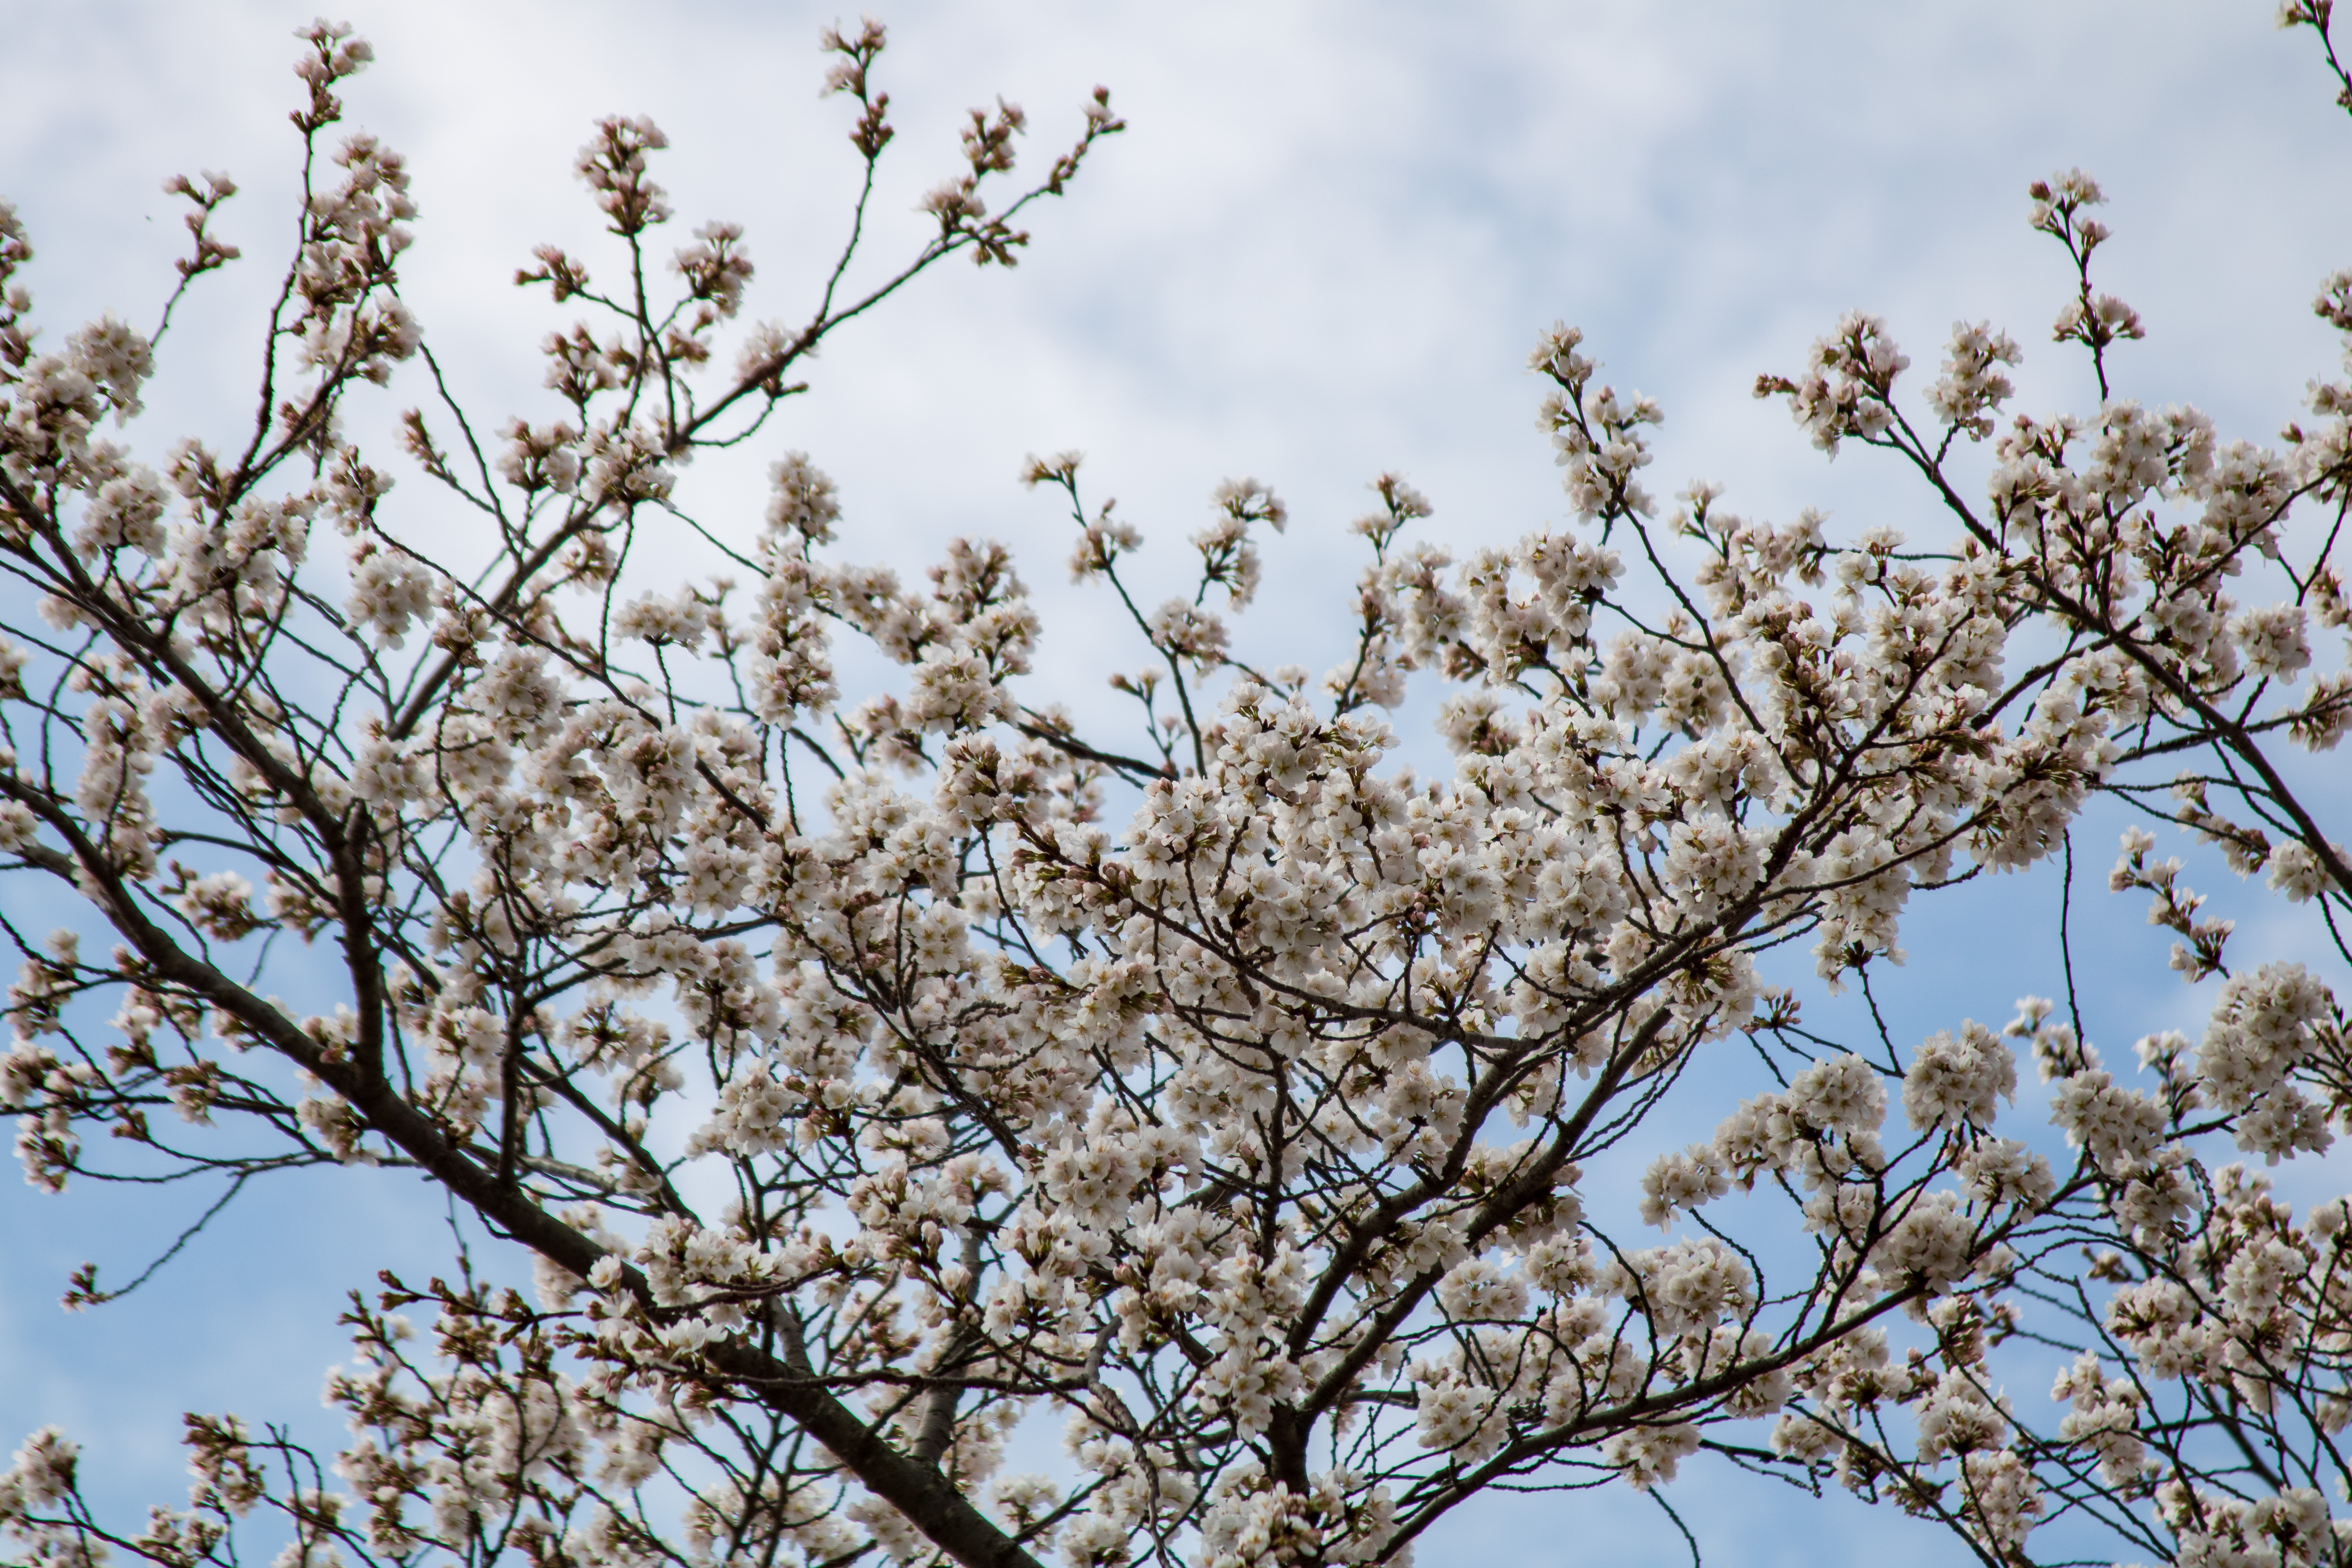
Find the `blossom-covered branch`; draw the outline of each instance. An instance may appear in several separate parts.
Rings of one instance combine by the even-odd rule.
[[[305,200],[252,437],[231,457],[183,441],[153,469],[102,432],[138,415],[154,343],[110,318],[33,352],[20,225],[0,208],[0,562],[42,624],[0,643],[0,855],[78,915],[53,934],[25,931],[0,1084],[32,1180],[248,1180],[320,1162],[418,1171],[536,1259],[532,1298],[475,1275],[352,1299],[360,1365],[331,1389],[359,1436],[336,1458],[224,1416],[190,1418],[197,1493],[133,1535],[91,1512],[63,1436],[37,1435],[0,1482],[0,1522],[47,1562],[229,1563],[239,1517],[264,1508],[310,1563],[1388,1563],[1488,1487],[1663,1486],[1694,1453],[1895,1502],[2008,1564],[2047,1526],[2177,1562],[2335,1562],[2347,1347],[2345,1202],[2294,1214],[2242,1163],[2321,1153],[2352,1120],[2352,1062],[2336,989],[2304,963],[2233,962],[2231,931],[2136,826],[2111,879],[2175,935],[2170,967],[2216,993],[2201,1041],[2158,1034],[2111,1068],[2069,1007],[2027,997],[2009,1022],[1838,1041],[1808,1021],[1807,996],[1885,976],[1913,897],[2072,857],[2084,813],[2105,799],[2181,828],[2315,920],[2340,959],[2352,872],[2293,748],[2331,753],[2352,725],[2337,541],[2352,494],[2352,388],[2325,382],[2279,447],[2223,440],[2202,415],[2126,397],[2138,316],[2094,284],[2099,188],[2077,171],[2032,187],[2030,219],[2067,258],[2055,341],[2086,355],[2100,405],[2084,417],[2010,415],[2016,340],[1964,323],[1921,400],[1884,324],[1849,316],[1795,375],[1763,378],[1821,448],[1874,447],[1918,482],[1920,532],[1743,520],[1704,481],[1663,504],[1647,486],[1659,405],[1605,381],[1580,331],[1554,328],[1531,358],[1574,522],[1454,560],[1416,489],[1383,474],[1328,671],[1244,663],[1233,629],[1264,575],[1253,532],[1289,515],[1255,479],[1218,489],[1178,593],[1150,602],[1139,528],[1090,496],[1076,453],[1033,459],[1024,478],[1068,503],[1075,575],[1117,598],[1135,651],[1113,679],[1133,728],[1081,726],[1032,675],[1043,626],[1007,545],[958,539],[919,582],[837,549],[844,498],[805,454],[781,454],[760,520],[698,513],[679,471],[695,450],[755,440],[817,344],[953,253],[1008,265],[1028,237],[1011,225],[1120,126],[1097,91],[1070,151],[992,216],[1027,121],[1011,105],[973,112],[910,258],[860,262],[889,126],[872,26],[824,38],[863,174],[846,239],[802,325],[737,328],[754,279],[740,229],[709,223],[661,266],[657,127],[605,120],[576,163],[608,231],[594,263],[550,246],[518,278],[584,314],[543,344],[553,416],[488,426],[460,407],[398,285],[414,205],[402,160],[363,133],[326,148],[365,46],[326,26],[305,34]],[[398,375],[434,395],[400,424],[420,503],[340,433],[344,399]],[[2053,1421],[2011,1406],[1999,1369],[2005,1342],[2065,1348]],[[182,285],[233,258],[208,226],[233,186],[205,175]],[[1016,1430],[1051,1420],[1066,1436],[1058,1470],[1002,1474]],[[1389,723],[1416,679],[1445,691],[1425,748]],[[665,545],[690,532],[732,571],[679,582]],[[898,671],[884,689],[845,694],[845,641]],[[1637,1195],[1585,1176],[1630,1149],[1645,1159]],[[2046,1083],[2047,1123],[2019,1110],[2021,1045]],[[2326,283],[2318,315],[2352,334],[2351,274]]]

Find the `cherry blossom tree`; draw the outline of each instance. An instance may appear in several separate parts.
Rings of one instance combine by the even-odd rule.
[[[2352,503],[2352,384],[2315,384],[2307,419],[2263,446],[2129,395],[2135,311],[2096,285],[2100,189],[2079,171],[2032,186],[2032,222],[2064,257],[2056,341],[2088,357],[2101,402],[2080,416],[2011,414],[2014,338],[1963,323],[1923,391],[1879,321],[1849,315],[1794,373],[1759,380],[1826,454],[1858,447],[1916,480],[1910,532],[1741,519],[1703,481],[1662,502],[1649,487],[1654,403],[1606,383],[1579,331],[1555,328],[1531,358],[1574,523],[1455,561],[1403,479],[1374,481],[1349,637],[1322,674],[1245,664],[1228,632],[1261,586],[1254,534],[1287,516],[1255,479],[1216,491],[1186,592],[1154,606],[1132,563],[1142,538],[1061,454],[1024,476],[1076,537],[1068,565],[1128,616],[1133,723],[1096,733],[1026,692],[1041,625],[1006,544],[962,539],[915,580],[837,548],[844,499],[806,455],[781,453],[756,522],[689,505],[694,455],[757,441],[821,343],[950,258],[1012,267],[1027,215],[1120,126],[1102,91],[1040,181],[1014,184],[1020,110],[973,110],[919,250],[869,273],[860,240],[890,129],[877,26],[824,38],[865,178],[845,245],[804,314],[744,325],[753,270],[739,227],[708,222],[667,257],[651,122],[604,121],[576,163],[607,231],[586,257],[546,246],[515,279],[581,311],[543,346],[551,417],[488,423],[457,403],[399,284],[414,208],[401,156],[341,121],[367,45],[321,23],[301,52],[302,232],[266,329],[267,374],[242,445],[125,446],[173,309],[236,252],[213,232],[227,178],[180,179],[191,246],[152,333],[110,318],[37,343],[20,222],[0,205],[0,545],[13,610],[0,653],[0,871],[69,914],[54,932],[22,930],[0,1085],[33,1184],[262,1177],[329,1163],[422,1177],[536,1259],[534,1280],[383,1279],[351,1299],[354,1362],[330,1384],[353,1440],[328,1455],[226,1414],[187,1417],[194,1493],[136,1528],[92,1511],[65,1434],[36,1433],[0,1478],[0,1523],[22,1562],[227,1564],[247,1531],[295,1565],[841,1563],[1402,1563],[1430,1527],[1490,1487],[1664,1486],[1696,1452],[1899,1507],[1997,1565],[2066,1556],[2282,1566],[2348,1558],[2352,1196],[2293,1210],[2264,1173],[2352,1130],[2352,1048],[2329,977],[2294,962],[2247,963],[2148,830],[2126,834],[2111,886],[2147,897],[2210,1021],[2102,1054],[2069,1004],[1839,1040],[1809,1023],[1805,1001],[1895,963],[1911,900],[2061,856],[2096,803],[2186,829],[2345,948],[2352,879],[2325,757],[2352,728],[2338,538]],[[393,382],[426,392],[390,459],[343,434],[346,401]],[[1622,1234],[1582,1172],[1625,1149],[1643,1157],[1639,1234]],[[2005,1393],[2004,1356],[2029,1343],[2073,1357],[2049,1401]],[[664,580],[661,541],[693,534],[733,563],[730,576]],[[2314,38],[2352,111],[2326,0],[2290,0],[2281,22]],[[1413,685],[1444,691],[1431,745],[1391,727]],[[1005,1474],[1019,1433],[1061,1433],[1057,1468]],[[2315,307],[2352,342],[2352,271]],[[1777,1087],[1727,1096],[1735,1058]]]

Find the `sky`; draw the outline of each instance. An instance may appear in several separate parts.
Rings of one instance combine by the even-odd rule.
[[[1665,405],[1654,491],[1712,479],[1736,510],[1776,518],[1818,504],[1840,529],[1931,518],[1865,451],[1826,462],[1752,386],[1854,307],[1884,315],[1925,381],[1955,320],[1992,320],[2026,345],[2021,407],[2089,407],[2087,374],[2047,341],[2070,280],[2055,246],[2024,227],[2027,182],[2081,165],[2108,191],[2102,283],[2139,308],[2151,334],[2122,360],[2125,395],[2202,405],[2229,435],[2270,436],[2337,352],[2307,307],[2324,275],[2352,261],[2352,136],[2307,38],[2277,34],[2255,0],[1979,0],[1966,6],[1743,0],[1122,4],[890,5],[893,120],[873,245],[883,259],[920,240],[913,202],[955,165],[956,122],[999,94],[1028,109],[1033,166],[1075,134],[1084,97],[1101,82],[1131,127],[1026,224],[1035,241],[1013,271],[950,265],[834,341],[759,450],[691,476],[710,517],[748,535],[764,462],[802,447],[842,484],[845,555],[914,568],[966,531],[1012,541],[1049,617],[1039,679],[1082,711],[1098,710],[1112,622],[1064,579],[1067,521],[1016,481],[1027,453],[1082,448],[1090,491],[1171,543],[1203,521],[1214,483],[1244,473],[1272,483],[1292,508],[1243,650],[1269,662],[1328,663],[1358,561],[1346,531],[1375,473],[1396,468],[1431,496],[1448,544],[1495,543],[1563,516],[1524,355],[1553,320],[1581,324],[1609,378]],[[548,418],[534,344],[568,318],[505,281],[541,240],[588,250],[596,226],[569,160],[598,115],[650,114],[673,144],[657,166],[687,228],[711,216],[740,221],[761,271],[746,314],[793,318],[837,246],[856,172],[842,104],[818,99],[817,28],[847,16],[806,3],[374,0],[345,8],[380,58],[347,91],[351,117],[409,155],[421,212],[405,291],[470,405]],[[268,0],[0,0],[0,189],[32,229],[36,303],[53,340],[105,309],[152,321],[179,237],[164,175],[222,168],[245,187],[220,222],[247,261],[201,284],[167,342],[150,437],[232,429],[251,397],[257,314],[292,230],[291,33],[312,11]],[[120,1279],[181,1213],[135,1194],[0,1194],[0,1440],[54,1419],[89,1444],[94,1488],[126,1502],[178,1491],[177,1412],[229,1407],[312,1426],[339,1295],[384,1265],[426,1268],[446,1253],[440,1212],[396,1184],[341,1174],[292,1182],[244,1204],[138,1298],[68,1319],[53,1305],[68,1267],[96,1256]],[[1708,1479],[1669,1493],[1724,1568],[1955,1554],[1897,1520]],[[1498,1499],[1426,1543],[1423,1564],[1549,1556],[1564,1521],[1625,1563],[1682,1562],[1684,1546],[1646,1503]],[[2011,995],[2050,988],[2047,935],[1969,905],[1913,942],[1917,1007],[1999,1018]],[[395,500],[419,530],[460,528],[412,477]],[[2175,1000],[2117,999],[2124,1038]],[[355,427],[424,395],[397,384]]]

